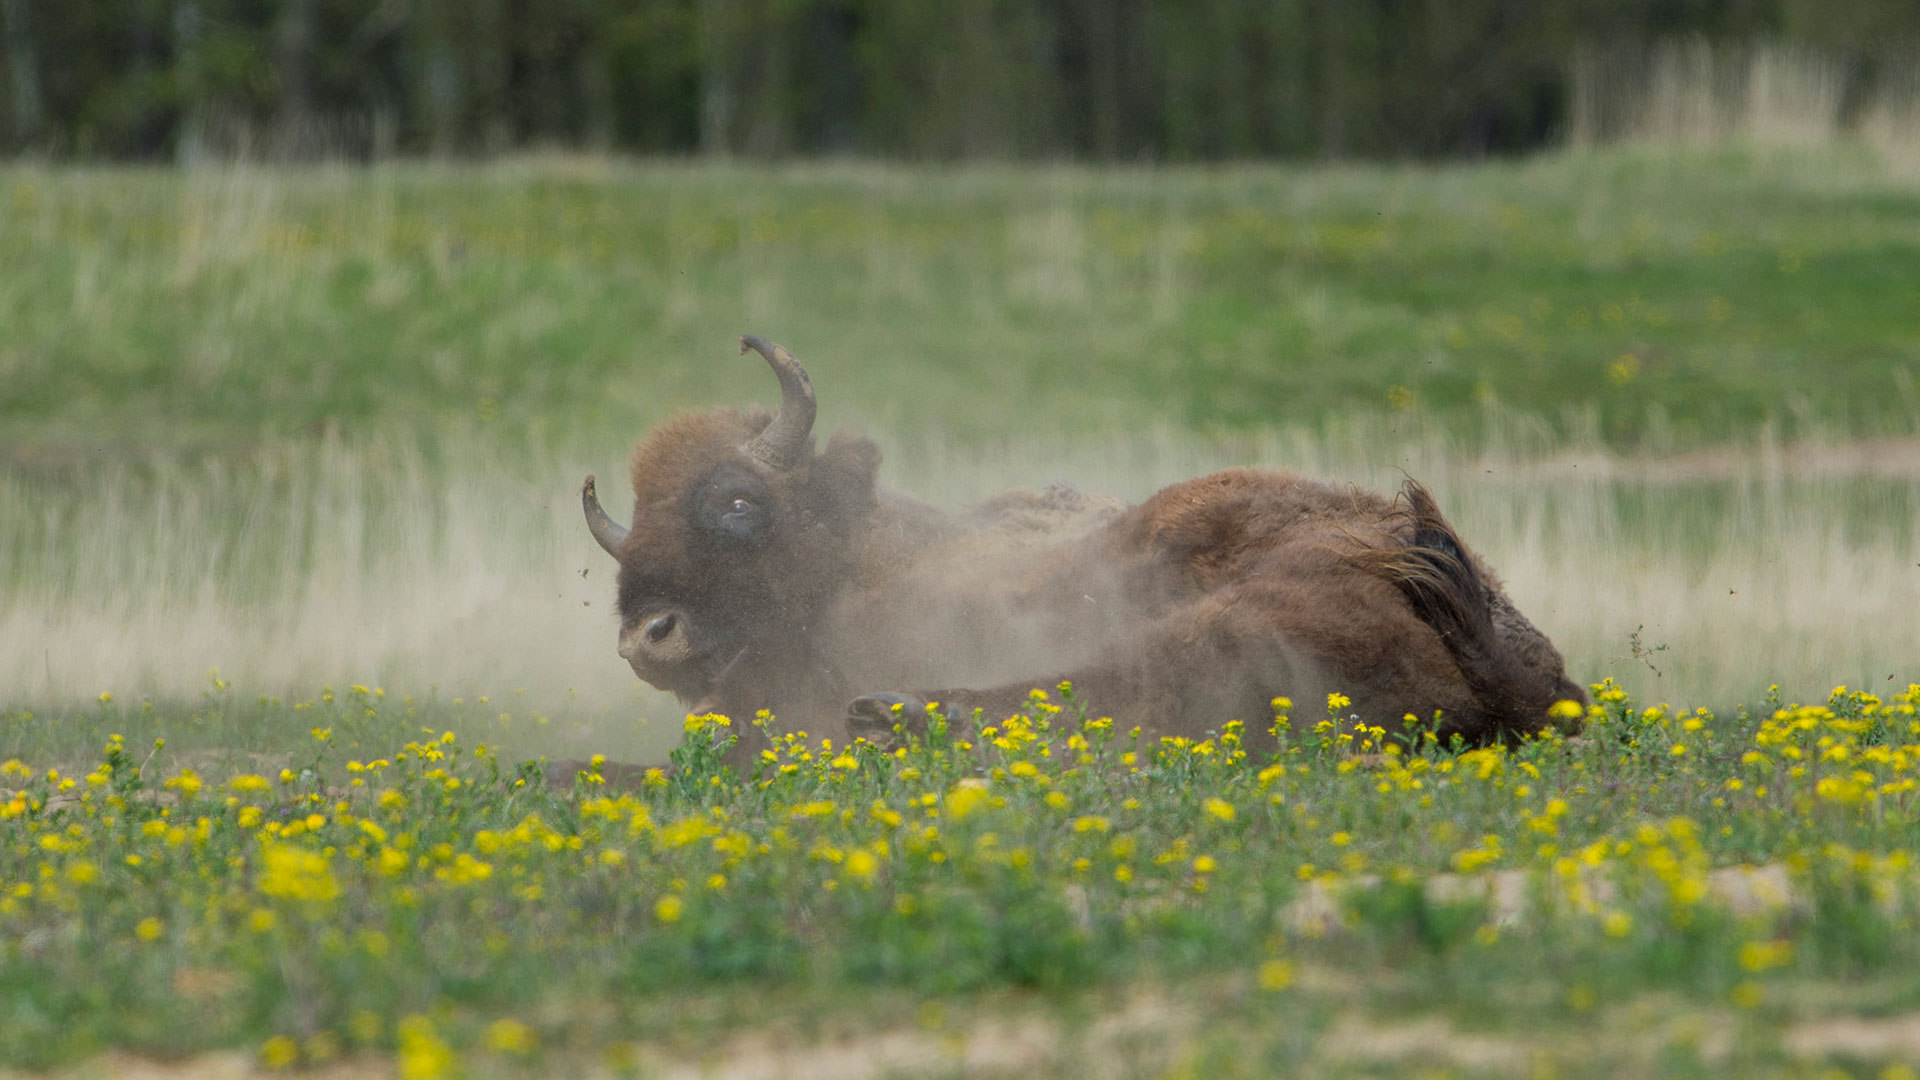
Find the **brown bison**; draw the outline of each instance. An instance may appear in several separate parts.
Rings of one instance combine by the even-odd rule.
[[[1462,543],[1425,488],[1409,481],[1397,500],[1280,471],[1236,468],[1173,485],[1132,506],[1059,487],[1001,495],[958,514],[937,509],[877,482],[881,453],[871,440],[841,433],[816,448],[814,388],[802,367],[783,347],[747,336],[740,343],[767,359],[783,388],[779,411],[724,408],[677,417],[639,444],[632,457],[633,524],[623,529],[603,511],[590,475],[581,492],[587,522],[597,543],[618,561],[619,652],[640,678],[696,709],[745,718],[770,709],[779,728],[839,737],[884,731],[934,701],[955,717],[983,709],[989,721],[1017,710],[1033,688],[1069,680],[1089,707],[1155,734],[1197,736],[1236,717],[1261,732],[1277,695],[1316,709],[1330,690],[1349,695],[1353,717],[1397,729],[1407,713],[1476,742],[1542,730],[1556,700],[1585,700],[1553,645],[1510,602],[1494,576]],[[736,761],[758,749],[744,739]]]

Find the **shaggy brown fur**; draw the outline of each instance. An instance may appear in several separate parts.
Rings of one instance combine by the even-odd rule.
[[[1474,741],[1540,731],[1555,700],[1585,701],[1553,646],[1508,600],[1495,577],[1463,544],[1424,487],[1409,481],[1398,500],[1277,471],[1236,468],[1171,486],[1133,507],[1060,488],[1000,495],[962,514],[949,514],[877,485],[880,452],[870,440],[839,434],[817,451],[808,435],[781,467],[743,449],[770,424],[766,411],[724,409],[677,418],[643,441],[631,459],[635,506],[630,531],[594,532],[617,558],[622,650],[639,676],[696,708],[743,716],[769,708],[782,729],[837,736],[891,728],[891,705],[938,701],[953,715],[983,709],[990,720],[1018,708],[1031,688],[1070,680],[1090,707],[1156,734],[1200,735],[1236,717],[1263,732],[1273,697],[1288,696],[1312,713],[1332,690],[1351,697],[1353,718],[1397,729],[1407,713]],[[589,524],[600,508],[588,486]]]

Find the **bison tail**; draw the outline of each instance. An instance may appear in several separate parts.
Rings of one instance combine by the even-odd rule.
[[[1536,733],[1546,725],[1557,687],[1545,684],[1502,639],[1493,609],[1493,589],[1426,487],[1409,479],[1402,489],[1398,545],[1369,552],[1366,559],[1401,591],[1418,616],[1434,629],[1453,658],[1482,709],[1481,717],[1455,717],[1449,727],[1491,735]]]

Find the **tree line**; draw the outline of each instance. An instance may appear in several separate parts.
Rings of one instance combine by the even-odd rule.
[[[299,156],[476,155],[533,147],[766,157],[838,153],[898,157],[1166,161],[1308,156],[1427,157],[1500,153],[1543,144],[1566,122],[1573,57],[1582,46],[1699,35],[1707,39],[1804,41],[1845,58],[1850,79],[1869,88],[1920,35],[1920,7],[1911,0],[0,0],[0,150],[86,158],[169,159],[228,153]]]

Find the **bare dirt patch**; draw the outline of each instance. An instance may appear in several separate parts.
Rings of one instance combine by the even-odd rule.
[[[1804,1022],[1789,1029],[1783,1039],[1784,1048],[1795,1056],[1820,1059],[1838,1057],[1869,1059],[1920,1060],[1920,1012],[1882,1018],[1837,1017]]]

